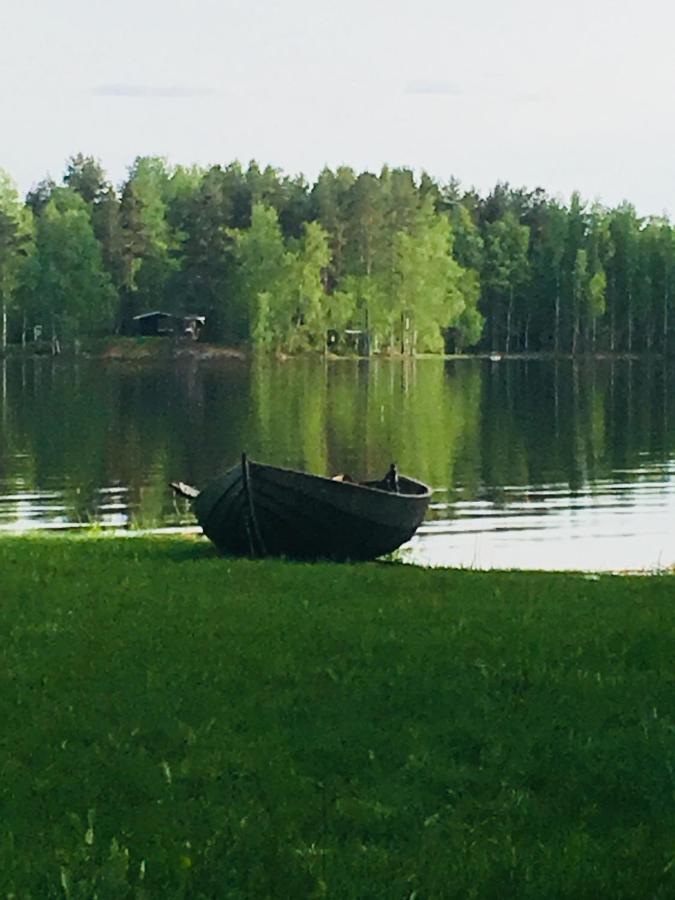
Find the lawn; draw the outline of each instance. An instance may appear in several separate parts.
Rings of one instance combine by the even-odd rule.
[[[20,898],[402,898],[672,898],[675,894],[675,576],[633,577],[429,570],[395,564],[315,565],[220,559],[202,539],[46,536],[0,539],[0,896]]]

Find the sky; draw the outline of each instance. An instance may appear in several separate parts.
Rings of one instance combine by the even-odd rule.
[[[629,199],[642,215],[675,214],[675,180],[673,171],[675,71],[675,5],[667,0],[567,0],[554,5],[542,0],[283,0],[193,0],[189,3],[176,0],[4,0],[0,7],[0,164],[24,192],[48,173],[59,181],[69,157],[79,151],[99,158],[112,181],[119,184],[137,155],[159,155],[181,165],[258,161],[313,180],[325,165],[377,171],[385,164],[423,170],[443,182],[452,177],[485,193],[499,181],[530,188],[540,187],[567,200],[572,190],[612,206]]]

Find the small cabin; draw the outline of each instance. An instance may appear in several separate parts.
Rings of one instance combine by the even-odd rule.
[[[133,333],[142,336],[173,336],[184,337],[194,340],[198,339],[206,320],[204,315],[188,315],[182,316],[160,311],[147,312],[133,317]]]
[[[158,311],[154,311],[138,315],[133,317],[133,333],[145,336],[169,336],[174,334],[176,330],[176,317],[169,313]]]

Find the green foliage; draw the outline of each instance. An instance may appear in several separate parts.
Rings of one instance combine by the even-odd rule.
[[[464,307],[459,317],[454,325],[455,345],[456,350],[460,351],[478,344],[481,338],[485,322],[485,318],[478,308],[480,296],[480,285],[478,273],[473,269],[465,269],[461,272],[459,281]]]
[[[242,336],[250,337],[257,347],[272,347],[276,341],[275,322],[281,325],[288,317],[290,304],[288,293],[289,256],[286,250],[276,211],[259,203],[254,203],[249,229],[233,233],[236,244],[238,295],[240,307],[234,314],[241,323]]]
[[[448,220],[434,215],[427,208],[418,215],[414,233],[398,232],[395,241],[396,264],[392,287],[393,313],[398,317],[401,347],[406,352],[443,350],[443,336],[441,330],[457,323],[465,307],[462,291],[461,267],[452,257],[452,230]]]
[[[669,677],[673,658],[672,579],[421,570],[397,565],[334,566],[224,560],[193,539],[58,538],[0,541],[3,681],[0,685],[3,773],[0,785],[0,890],[4,896],[51,898],[214,897],[520,897],[525,899],[671,897],[675,891],[671,752],[675,705]]]
[[[170,175],[164,160],[156,157],[138,157],[132,167],[122,193],[120,209],[122,233],[123,259],[123,289],[124,307],[122,319],[126,321],[139,312],[161,307],[165,298],[165,291],[176,264],[171,254],[174,244],[174,238],[166,217],[166,204]]]
[[[96,159],[77,153],[68,162],[61,189],[49,177],[36,185],[26,197],[21,233],[29,236],[53,199],[62,214],[80,197],[88,209],[106,270],[115,288],[115,328],[126,329],[136,314],[154,309],[207,315],[207,338],[291,352],[324,348],[327,329],[337,334],[337,349],[347,350],[358,331],[360,352],[411,353],[428,350],[477,348],[483,350],[579,353],[597,350],[667,352],[675,349],[674,320],[675,243],[672,224],[664,219],[642,220],[629,203],[613,209],[587,204],[575,192],[567,205],[538,188],[532,191],[499,183],[486,197],[452,179],[443,184],[405,168],[358,173],[349,168],[324,169],[313,184],[252,161],[247,166],[171,167],[160,157],[137,157],[117,195]],[[252,212],[263,207],[275,216],[271,264],[245,250],[247,232],[261,229]],[[23,290],[4,303],[12,318],[14,335],[41,302],[22,278]],[[268,238],[253,234],[250,247]],[[442,235],[449,222],[451,233],[446,243]]]
[[[324,275],[330,260],[330,253],[327,234],[319,223],[313,222],[304,226],[304,234],[291,256],[290,265],[291,294],[296,296],[291,320],[287,325],[286,347],[291,351],[303,349],[312,349],[323,350],[326,340],[328,300],[325,287]]]
[[[100,163],[92,157],[79,153],[69,159],[63,180],[66,185],[75,191],[89,204],[93,204],[103,196],[110,188],[103,169]]]
[[[453,202],[450,211],[450,220],[452,224],[453,236],[453,248],[454,256],[462,267],[476,271],[480,271],[483,263],[484,248],[485,244],[477,226],[472,219],[469,210],[459,202]]]
[[[26,205],[34,215],[39,216],[47,204],[56,185],[52,178],[48,176],[36,184],[26,195]]]
[[[244,304],[240,317],[246,319],[245,332],[257,347],[292,352],[307,349],[323,349],[330,321],[324,276],[330,257],[327,235],[319,223],[310,223],[305,226],[302,239],[285,243],[276,210],[256,202],[253,207],[250,229],[233,233],[236,241],[238,270],[238,292]]]
[[[32,319],[32,324],[39,323],[50,327],[55,337],[71,337],[109,329],[111,324],[115,292],[109,277],[103,266],[101,247],[94,234],[89,210],[84,200],[70,188],[61,188],[54,191],[36,225],[35,250],[26,267],[24,288],[27,298],[25,306]]]
[[[32,234],[32,218],[27,210],[21,206],[18,194],[9,176],[0,168],[0,353],[4,352],[7,342],[7,326],[8,314],[14,306],[17,288],[26,265],[26,259],[29,253]]]
[[[348,269],[351,274],[370,276],[375,272],[378,255],[383,250],[384,238],[383,226],[384,216],[384,203],[378,179],[373,174],[366,172],[358,176],[345,194],[345,209],[347,216],[347,226],[345,238],[345,250],[348,260]]]
[[[356,177],[353,171],[345,167],[341,167],[334,173],[327,168],[322,171],[312,189],[310,198],[312,215],[324,228],[329,236],[331,259],[327,275],[327,284],[331,290],[338,283],[342,283],[346,273],[346,255],[347,233],[346,205],[348,193],[354,182]]]
[[[241,222],[243,216],[250,225],[250,210],[245,213],[240,204],[243,176],[235,166],[224,170],[217,165],[207,171],[178,169],[174,172],[168,186],[167,218],[174,236],[172,277],[166,292],[169,308],[207,314],[210,335],[236,343],[247,337],[246,329],[233,313],[236,304],[232,296],[233,259],[233,240],[229,230]]]
[[[607,280],[606,275],[603,269],[599,269],[591,278],[588,287],[589,312],[594,321],[604,314],[606,307],[606,290]]]
[[[102,257],[104,265],[117,291],[121,290],[124,284],[125,270],[125,248],[121,217],[119,200],[114,189],[110,185],[98,198],[92,209],[92,222],[95,235],[101,246]]]
[[[485,284],[489,300],[489,314],[491,321],[493,349],[504,349],[507,353],[511,348],[514,309],[517,292],[521,291],[528,280],[529,264],[527,253],[529,238],[529,226],[521,225],[513,212],[507,211],[503,217],[487,225],[486,236]]]

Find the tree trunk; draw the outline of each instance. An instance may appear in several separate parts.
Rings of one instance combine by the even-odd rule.
[[[612,289],[611,294],[612,298],[612,302],[610,306],[610,351],[614,353],[615,347],[615,315],[614,302],[615,298],[614,289],[614,282],[612,278]]]
[[[511,343],[511,326],[513,306],[513,290],[511,287],[509,294],[509,302],[507,307],[506,326],[505,351],[508,355],[510,351]]]
[[[1,379],[1,391],[0,395],[1,399],[1,419],[4,427],[7,410],[7,360],[3,358],[0,364],[2,376]]]
[[[367,302],[365,308],[365,334],[366,356],[371,356],[371,347],[370,326],[369,307]]]
[[[579,300],[576,288],[573,286],[572,303],[572,323],[571,346],[571,352],[573,357],[576,353],[578,340],[580,318],[579,307]]]
[[[578,306],[575,310],[573,327],[572,344],[572,354],[574,355],[577,353],[579,336],[580,332],[580,316]]]
[[[664,286],[663,318],[662,347],[664,354],[667,353],[668,347],[667,335],[668,327],[668,317],[669,295],[669,287],[667,274],[666,274]]]
[[[492,331],[491,350],[495,353],[498,349],[498,320],[497,307],[498,305],[494,297],[491,306],[492,311],[491,320],[491,333]]]
[[[627,313],[628,317],[628,344],[627,348],[629,353],[632,352],[633,338],[633,325],[632,304],[632,300],[631,293],[629,290],[627,295],[628,305],[628,309]]]
[[[559,352],[559,336],[560,314],[560,278],[559,273],[556,273],[556,283],[555,306],[554,340],[554,351],[557,356]]]
[[[61,351],[60,343],[57,335],[55,319],[52,317],[52,328],[51,345],[52,355],[59,355]]]
[[[524,334],[524,351],[527,353],[529,350],[529,333],[530,315],[528,314],[526,318]]]
[[[557,439],[560,433],[559,422],[559,359],[556,357],[554,365],[554,415],[555,433]]]
[[[7,305],[6,300],[3,295],[2,302],[2,306],[0,328],[0,355],[4,355],[7,345]]]

